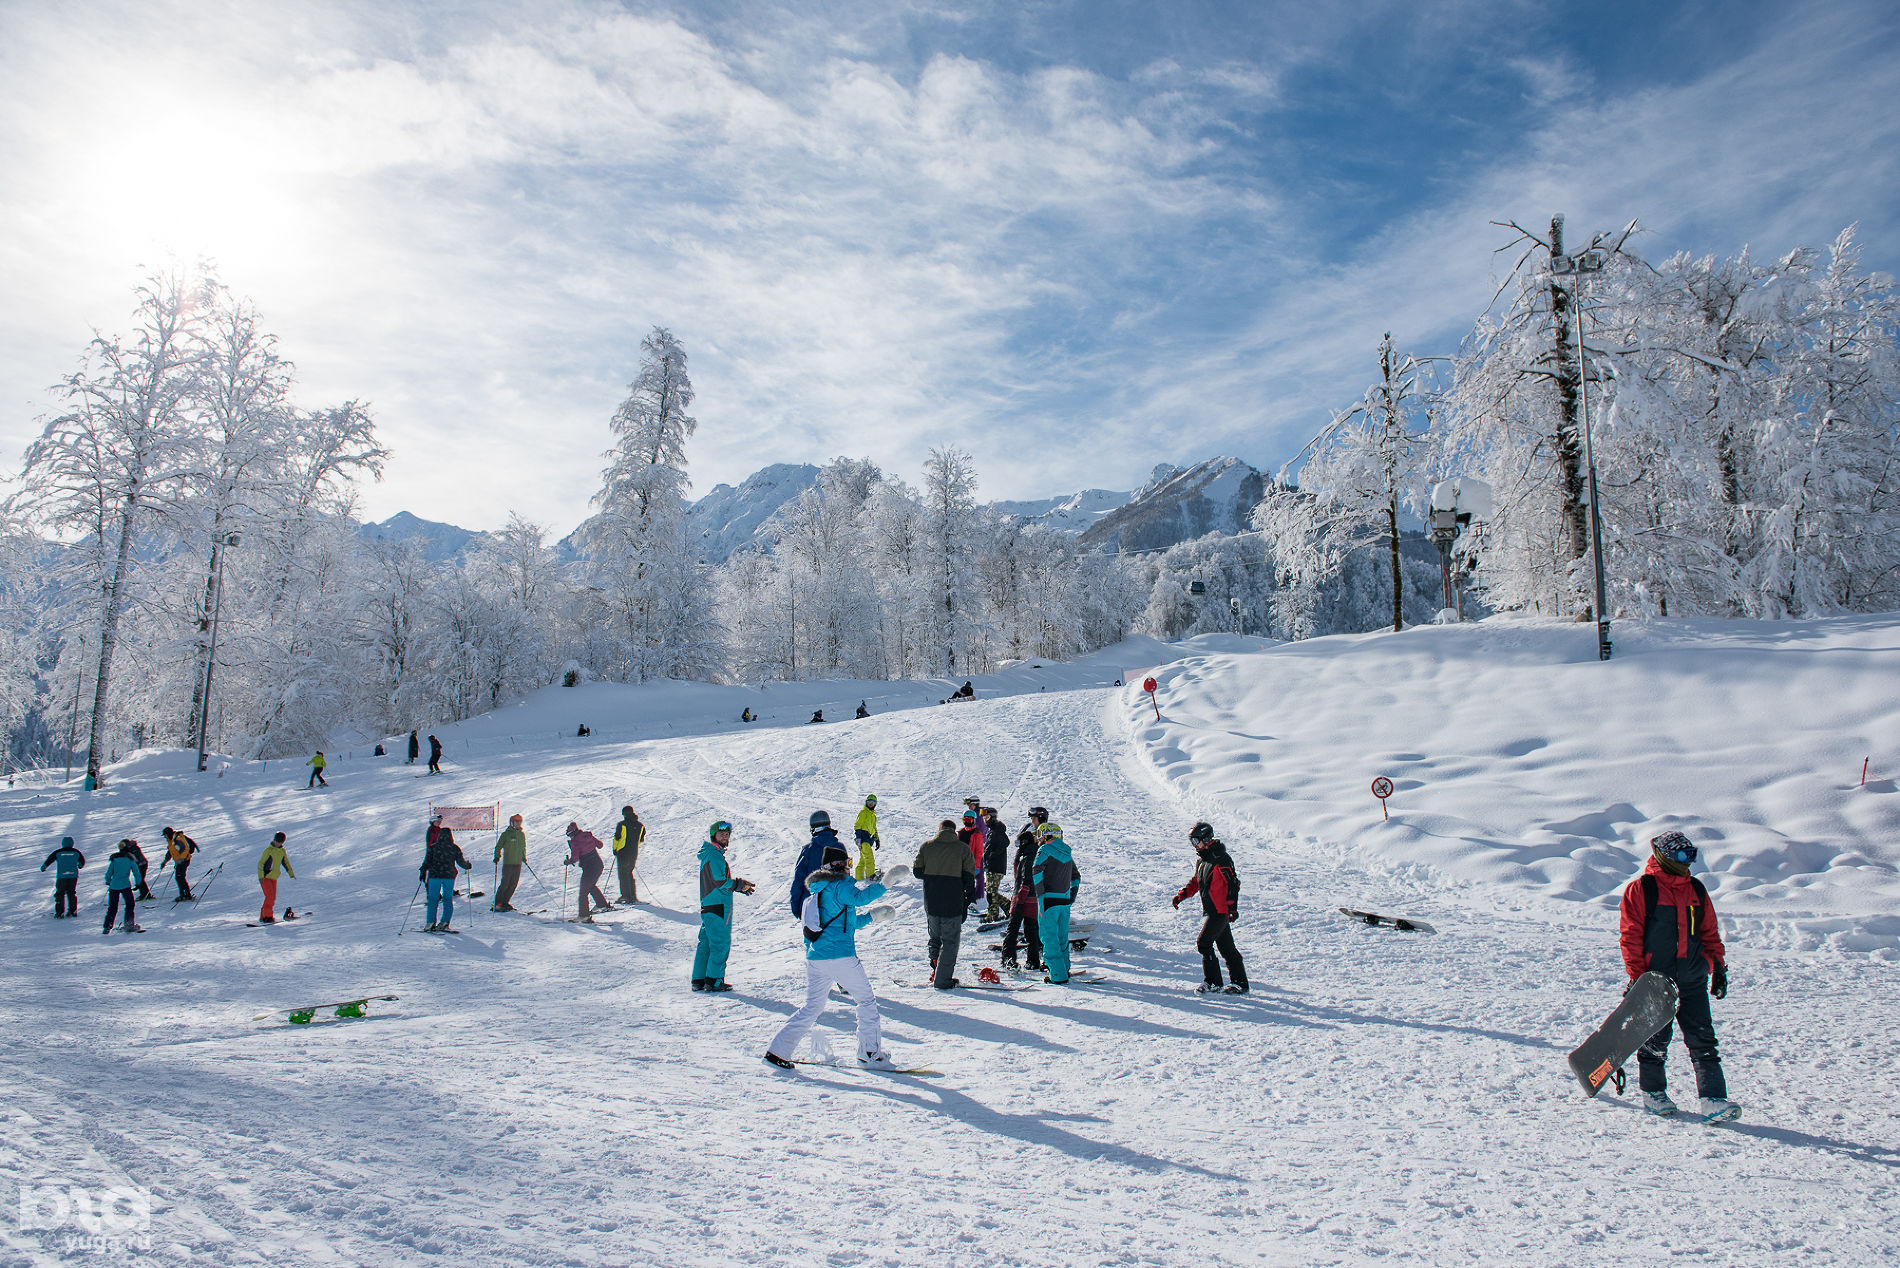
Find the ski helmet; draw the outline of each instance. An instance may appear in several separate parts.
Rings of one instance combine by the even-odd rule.
[[[1063,840],[1063,831],[1060,825],[1050,822],[1042,825],[1038,833],[1039,840],[1045,842]]]
[[[865,801],[865,805],[874,807],[878,801],[876,794],[867,794]]]
[[[1192,842],[1201,843],[1213,840],[1215,835],[1212,826],[1203,820],[1194,825],[1189,835]]]
[[[814,832],[831,826],[828,813],[823,810],[817,810],[810,815],[809,822],[810,829]]]
[[[708,836],[709,840],[722,833],[730,834],[732,826],[728,821],[720,820],[715,822],[709,827]]]
[[[1030,818],[1039,824],[1047,822],[1049,815],[1047,808],[1038,805],[1030,808],[1028,812]]]

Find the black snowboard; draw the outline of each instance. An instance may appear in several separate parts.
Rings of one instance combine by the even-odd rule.
[[[1378,926],[1383,925],[1392,927],[1401,931],[1435,933],[1434,927],[1422,921],[1408,918],[1391,916],[1354,909],[1342,907],[1338,911],[1350,918],[1369,925]]]
[[[1587,1095],[1594,1098],[1643,1044],[1674,1021],[1679,993],[1675,982],[1663,974],[1648,971],[1635,980],[1621,1002],[1603,1024],[1569,1055],[1568,1063]]]

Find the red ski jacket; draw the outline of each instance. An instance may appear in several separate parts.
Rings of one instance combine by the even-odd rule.
[[[1221,916],[1231,920],[1238,916],[1238,879],[1230,857],[1223,850],[1216,855],[1212,852],[1200,860],[1194,876],[1174,898],[1175,906],[1198,893],[1202,896],[1204,914]]]
[[[1652,856],[1642,876],[1627,885],[1621,903],[1620,946],[1628,974],[1633,979],[1650,970],[1674,974],[1686,971],[1706,973],[1711,966],[1725,965],[1725,949],[1719,933],[1718,918],[1705,888],[1688,876],[1670,875]],[[1653,878],[1656,898],[1653,910],[1645,891],[1645,881]]]

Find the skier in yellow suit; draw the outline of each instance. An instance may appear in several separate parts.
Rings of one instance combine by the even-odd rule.
[[[860,855],[853,874],[855,879],[861,881],[870,879],[876,870],[874,849],[879,842],[876,808],[878,798],[873,794],[867,796],[863,807],[856,819],[854,827],[856,841],[860,849]]]

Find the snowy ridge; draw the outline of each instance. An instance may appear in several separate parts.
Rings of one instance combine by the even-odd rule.
[[[1500,617],[1474,624],[1311,640],[1253,654],[1209,653],[1160,670],[1161,723],[1141,698],[1126,705],[1139,742],[1163,777],[1193,801],[1246,815],[1264,831],[1301,839],[1319,855],[1401,875],[1419,871],[1477,904],[1519,901],[1519,893],[1608,907],[1643,863],[1647,838],[1675,827],[1699,843],[1706,882],[1724,915],[1745,918],[1752,936],[1900,958],[1900,810],[1893,777],[1900,762],[1900,621],[1888,615],[1801,623],[1697,621],[1618,624],[1614,660],[1596,662],[1592,627]],[[1368,784],[1380,774],[1394,781],[1390,821],[1383,821]],[[1875,776],[1860,787],[1861,762],[1871,756]]]

